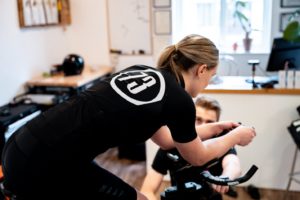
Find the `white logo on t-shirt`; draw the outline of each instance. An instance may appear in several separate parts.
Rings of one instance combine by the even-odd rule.
[[[110,83],[113,89],[122,97],[128,101],[136,105],[140,105],[147,104],[159,101],[162,99],[165,92],[165,81],[161,73],[151,69],[144,70],[138,70],[123,72],[117,75],[112,79]]]

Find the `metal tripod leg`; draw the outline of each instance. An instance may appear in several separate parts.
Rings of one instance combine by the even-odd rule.
[[[292,165],[290,174],[289,175],[289,179],[288,183],[284,196],[283,200],[286,200],[288,195],[289,190],[291,185],[292,179],[293,181],[293,177],[296,161],[298,152],[298,148],[297,145],[295,151]]]

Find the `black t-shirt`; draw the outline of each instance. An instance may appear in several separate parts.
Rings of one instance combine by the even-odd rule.
[[[195,121],[195,110],[192,98],[176,80],[173,74],[165,70],[159,70],[147,66],[139,65],[134,65],[99,82],[87,90],[56,106],[48,110],[28,123],[26,127],[32,135],[45,145],[62,160],[68,159],[75,161],[81,158],[91,160],[100,153],[111,147],[128,144],[144,142],[148,139],[163,125],[167,125],[171,131],[173,139],[178,142],[187,142],[191,141],[197,137],[194,123]]]
[[[154,160],[152,164],[152,168],[159,173],[165,175],[169,172],[171,180],[171,184],[174,185],[175,183],[174,176],[175,172],[188,164],[182,157],[175,147],[174,149],[169,150],[165,150],[159,149],[156,154]],[[231,154],[237,154],[235,149],[231,148],[224,156],[219,159],[218,163],[209,168],[210,173],[216,176],[217,176],[221,175],[223,170],[222,167],[222,160],[226,155]],[[198,175],[198,170],[195,169],[197,168],[192,167],[186,169],[184,180],[187,182],[202,182]],[[167,156],[168,153],[171,153],[172,155],[176,155],[179,157],[179,161],[175,162]]]

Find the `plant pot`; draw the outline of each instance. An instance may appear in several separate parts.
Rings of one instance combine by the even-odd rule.
[[[245,51],[245,52],[249,52],[251,48],[252,40],[251,38],[245,38],[243,39],[243,43]]]

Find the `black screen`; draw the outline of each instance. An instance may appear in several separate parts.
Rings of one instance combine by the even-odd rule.
[[[292,42],[285,40],[282,38],[274,38],[273,43],[268,63],[266,70],[269,71],[277,71],[285,69],[293,69],[300,70],[300,42]]]

